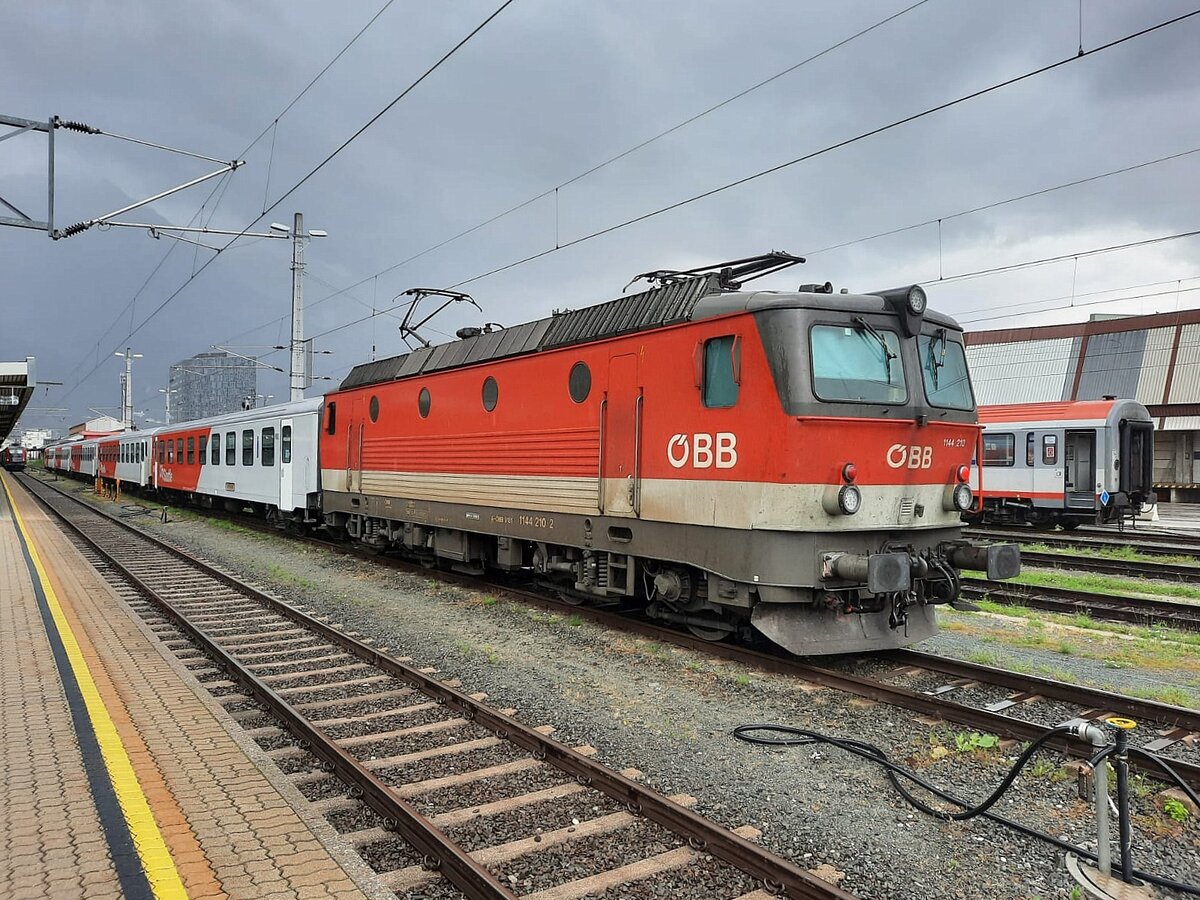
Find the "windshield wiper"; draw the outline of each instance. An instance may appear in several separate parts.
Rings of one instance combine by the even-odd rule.
[[[879,344],[885,356],[885,365],[887,374],[888,384],[891,385],[891,374],[890,365],[892,360],[897,358],[897,354],[891,351],[885,339],[881,333],[867,321],[860,316],[854,316],[851,320],[852,324],[870,334]]]
[[[947,336],[945,328],[938,328],[935,334],[929,345],[930,357],[934,367],[932,371],[933,388],[937,389],[939,385],[939,371],[945,364],[945,357],[947,346]],[[935,344],[940,340],[941,344],[941,353],[940,357],[935,355]]]

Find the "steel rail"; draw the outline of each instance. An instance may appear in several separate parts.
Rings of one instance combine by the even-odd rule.
[[[970,598],[988,599],[1006,605],[1020,606],[1068,614],[1084,613],[1095,618],[1145,625],[1162,625],[1192,631],[1200,630],[1200,604],[1096,593],[1071,589],[993,581],[976,578],[962,578],[963,592]]]
[[[1090,549],[1110,547],[1119,549],[1130,548],[1139,553],[1150,556],[1176,556],[1195,557],[1200,555],[1200,532],[1194,541],[1181,534],[1155,534],[1143,531],[1118,533],[1072,532],[1051,532],[1027,529],[966,528],[963,536],[985,540],[1014,541],[1024,544],[1043,544],[1049,546]]]
[[[1177,563],[1126,560],[1086,555],[1070,555],[1062,553],[1021,550],[1022,563],[1037,567],[1074,570],[1186,583],[1200,583],[1200,565],[1193,565]]]
[[[810,664],[783,655],[728,643],[716,643],[623,614],[564,602],[530,590],[492,583],[488,586],[542,608],[577,615],[608,628],[636,633],[649,639],[716,656],[774,673],[793,676],[805,681],[978,730],[1029,742],[1045,734],[1045,726],[868,678]],[[1086,709],[1108,710],[1122,695],[996,669],[997,681],[988,677],[989,667],[942,659],[941,666],[955,666],[973,678],[1022,691],[1033,689],[1041,696],[1077,703]],[[1188,720],[1191,710],[1126,697],[1122,700],[1133,717],[1167,724]],[[193,559],[187,553],[47,483],[84,508],[117,522],[123,527],[182,558]],[[386,557],[371,557],[372,560],[465,586],[479,587],[478,579],[423,568]],[[1082,740],[1065,737],[1053,739],[1048,745],[1077,758],[1089,759],[1095,749]],[[1200,764],[1171,758],[1166,762],[1193,786],[1200,790]],[[916,660],[925,656],[915,651],[889,651],[886,655],[928,669]],[[358,555],[356,549],[315,539],[311,542]],[[230,575],[214,570],[233,587],[254,591]],[[1146,761],[1138,767],[1161,777],[1167,775],[1163,769]],[[324,623],[316,622],[317,627],[327,629]],[[365,646],[367,653],[377,652]]]
[[[76,497],[47,485],[84,509],[115,524],[229,586],[248,595],[363,660],[400,679],[472,721],[624,805],[632,811],[689,840],[692,845],[798,900],[855,900],[852,895],[712,821],[465,694],[197,558]],[[208,648],[212,647],[224,665],[257,694],[262,691],[272,709],[281,708],[290,727],[297,719],[297,734],[311,742],[311,750],[331,763],[339,776],[344,770],[363,791],[382,791],[379,802],[396,805],[391,813],[370,805],[387,819],[402,824],[407,815],[417,841],[410,839],[407,830],[396,830],[421,851],[423,840],[416,829],[434,827],[313,725],[305,723],[302,716],[197,628],[191,625],[168,603],[155,595],[151,597]],[[429,854],[440,860],[448,854],[452,868],[445,875],[469,897],[515,897],[497,884],[480,885],[489,892],[470,893],[477,882],[475,870],[493,878],[468,855],[460,861],[461,847],[437,843]],[[29,492],[142,591],[141,582],[63,514],[33,491]],[[329,758],[317,750],[327,743],[331,746]],[[463,885],[454,880],[461,864]]]

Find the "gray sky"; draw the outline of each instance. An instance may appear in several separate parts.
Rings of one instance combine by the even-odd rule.
[[[309,247],[308,332],[316,335],[385,308],[408,286],[449,286],[556,244],[573,240],[1078,52],[1079,0],[933,0],[558,192],[395,270],[374,275],[647,139],[915,2],[634,2],[630,0],[518,0],[255,228],[305,212],[307,226],[331,233]],[[1200,237],[972,279],[949,276],[1196,229],[1200,153],[963,217],[964,210],[1200,147],[1200,16],[1145,37],[470,285],[488,320],[511,324],[614,297],[636,272],[716,262],[777,248],[811,256],[807,265],[756,285],[786,289],[811,280],[862,291],[921,281],[935,305],[973,328],[1083,320],[1092,312],[1140,313],[1200,306]],[[241,152],[381,7],[383,0],[176,3],[106,1],[0,5],[0,113],[45,120],[50,114],[224,159]],[[145,354],[135,365],[135,408],[160,419],[168,364],[221,343],[251,354],[287,338],[290,244],[240,240],[147,321],[212,253],[180,244],[153,276],[169,245],[131,229],[94,230],[57,243],[34,231],[0,228],[0,359],[38,358],[40,377],[67,385],[38,394],[34,405],[71,407],[63,419],[28,412],[22,424],[61,427],[119,402],[117,347]],[[429,3],[398,0],[244,158],[247,162],[200,213],[213,228],[241,229],[364,123],[491,12],[500,0]],[[212,165],[97,137],[58,131],[57,225],[90,218],[212,170]],[[380,316],[319,338],[318,373],[339,380],[357,362],[402,351],[394,317]],[[1082,0],[1084,50],[1189,11],[1192,3]],[[45,137],[25,135],[0,144],[0,194],[39,218],[44,210]],[[128,220],[187,224],[210,194],[211,182],[124,217]],[[820,248],[941,217],[937,224],[819,254]],[[462,308],[434,323],[445,334],[481,318]],[[286,378],[264,371],[259,391],[285,397]],[[370,278],[353,291],[319,303],[336,289]],[[1102,305],[1097,300],[1161,293]],[[285,353],[264,360],[287,368]]]

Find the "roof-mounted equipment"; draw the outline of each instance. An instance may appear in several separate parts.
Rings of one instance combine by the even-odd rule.
[[[833,294],[833,286],[831,282],[826,282],[823,284],[807,283],[799,286],[797,290],[800,293],[808,293],[829,294]]]
[[[429,288],[411,288],[396,297],[409,296],[413,298],[399,326],[401,337],[410,350],[415,349],[411,341],[415,342],[428,349],[432,344],[420,334],[418,330],[452,304],[458,302],[468,302],[482,313],[481,307],[469,294],[450,290]],[[417,308],[421,301],[430,296],[444,297],[446,301],[414,325],[412,322]]]
[[[872,295],[880,297],[897,312],[905,337],[912,337],[920,332],[922,319],[927,307],[927,297],[923,288],[918,285],[873,292]]]
[[[804,258],[798,257],[782,251],[772,251],[766,254],[684,270],[657,270],[636,275],[626,286],[625,290],[642,279],[654,283],[656,288],[698,277],[716,275],[719,289],[733,291],[738,290],[745,282],[768,275],[805,262]]]

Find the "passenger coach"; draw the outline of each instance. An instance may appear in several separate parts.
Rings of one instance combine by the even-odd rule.
[[[1106,400],[981,406],[978,414],[984,427],[982,454],[982,490],[976,469],[973,482],[982,505],[969,517],[972,522],[1001,523],[1024,523],[1073,529],[1082,524],[1114,524],[1135,517],[1143,506],[1153,504],[1153,420],[1145,406],[1133,400]]]

